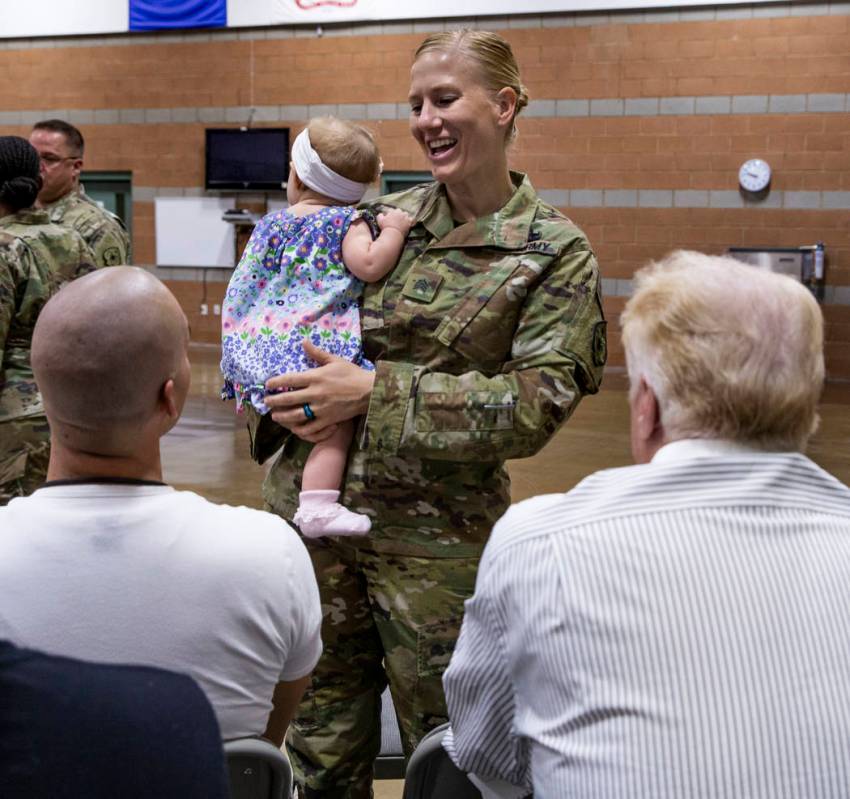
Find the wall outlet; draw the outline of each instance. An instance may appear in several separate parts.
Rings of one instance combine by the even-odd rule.
[[[219,316],[221,313],[221,308],[220,304],[214,304],[213,307],[213,315]]]
[[[208,306],[205,302],[200,305],[199,311],[201,316],[205,316],[208,315]]]

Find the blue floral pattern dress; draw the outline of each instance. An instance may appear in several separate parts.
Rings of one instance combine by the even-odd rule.
[[[350,207],[331,206],[303,217],[296,217],[284,210],[268,214],[258,223],[230,280],[222,309],[222,351],[221,370],[225,380],[222,398],[236,398],[238,410],[247,399],[261,414],[269,411],[264,401],[266,379],[280,374],[304,371],[317,365],[304,354],[301,341],[306,338],[327,352],[369,369],[375,366],[362,357],[359,306],[363,283],[346,269],[342,259],[341,242],[354,219],[365,218],[375,236],[378,232],[371,217]]]

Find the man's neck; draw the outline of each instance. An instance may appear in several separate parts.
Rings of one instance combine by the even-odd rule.
[[[99,478],[116,478],[159,482],[163,481],[160,454],[157,446],[155,453],[139,456],[107,456],[100,454],[68,449],[58,446],[53,442],[47,476],[47,481],[68,480],[95,480]]]
[[[71,190],[59,197],[57,197],[49,201],[44,201],[40,198],[37,198],[35,205],[36,208],[46,208],[51,207],[71,196],[79,193],[79,186],[75,186]]]

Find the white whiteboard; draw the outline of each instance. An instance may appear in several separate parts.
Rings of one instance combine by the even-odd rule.
[[[156,197],[155,203],[156,265],[161,266],[213,267],[233,268],[235,261],[234,225],[222,220],[223,213],[234,205],[234,201],[230,199],[199,197]]]

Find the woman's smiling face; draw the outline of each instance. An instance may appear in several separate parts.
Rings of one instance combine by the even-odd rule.
[[[415,61],[411,70],[410,105],[410,129],[429,163],[434,178],[452,188],[487,186],[492,180],[493,171],[504,170],[506,141],[513,114],[513,93],[507,98],[510,108],[506,113],[504,93],[493,92],[483,84],[478,66],[473,61],[457,51],[430,51],[424,53]]]

